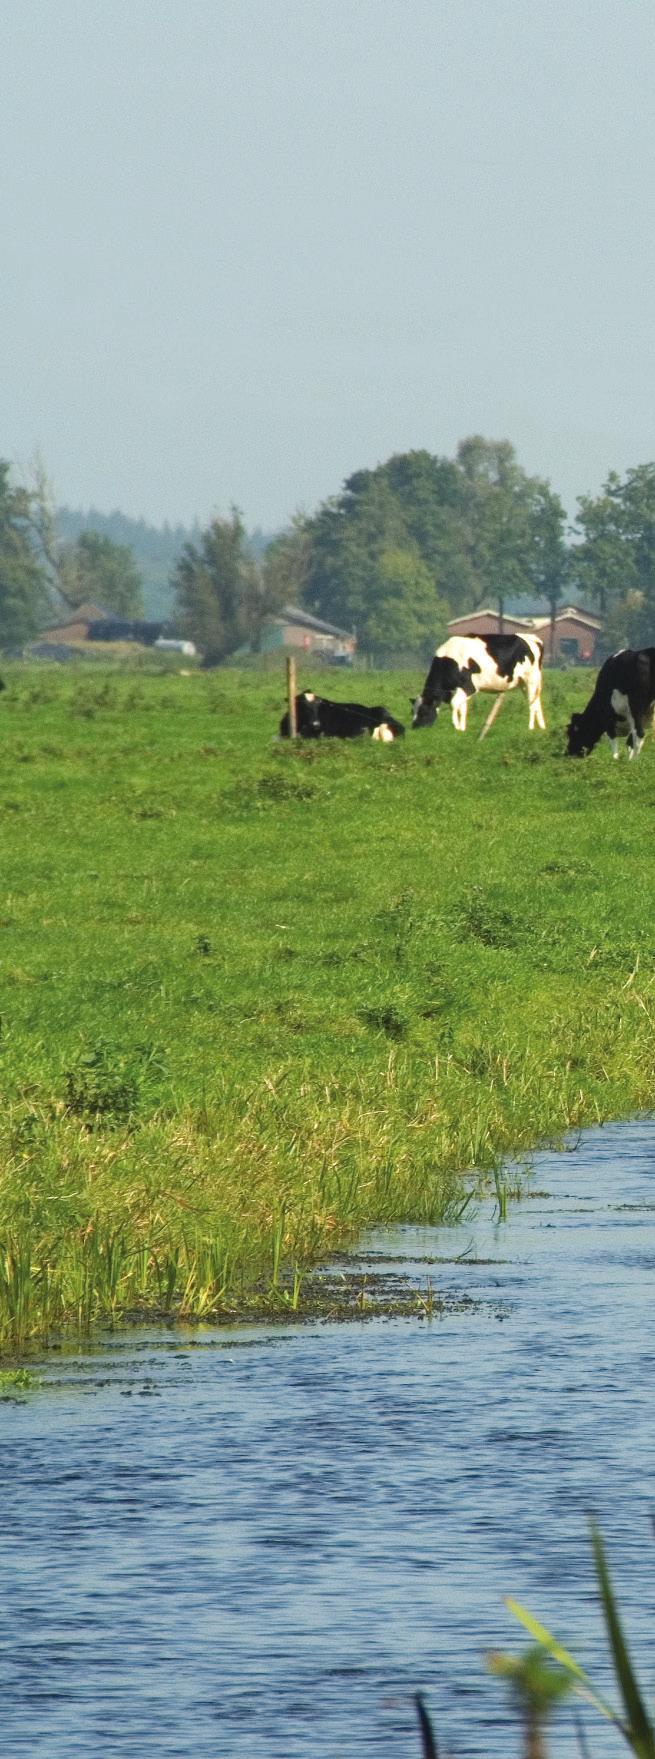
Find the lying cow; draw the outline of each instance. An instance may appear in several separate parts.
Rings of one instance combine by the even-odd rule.
[[[598,675],[592,697],[584,710],[571,716],[567,731],[567,755],[581,757],[589,753],[606,733],[610,741],[614,758],[618,758],[618,736],[627,736],[629,758],[634,758],[642,748],[646,725],[652,722],[655,703],[655,647],[639,650],[623,649],[610,656],[604,663]]]
[[[412,701],[412,728],[432,726],[441,704],[450,703],[454,729],[465,732],[469,697],[479,692],[504,693],[523,685],[526,691],[529,705],[529,730],[534,730],[535,723],[544,730],[545,724],[541,703],[543,644],[538,637],[515,635],[472,635],[449,638],[436,652],[421,695]]]
[[[387,743],[404,734],[404,726],[393,718],[383,706],[369,707],[358,703],[334,702],[306,690],[295,697],[297,733],[304,738],[315,738],[326,737],[349,738],[368,733],[375,739]],[[288,711],[281,719],[279,731],[281,737],[288,737],[290,732]]]

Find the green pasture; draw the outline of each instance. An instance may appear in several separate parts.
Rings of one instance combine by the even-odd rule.
[[[528,735],[525,699],[510,697],[484,743],[477,740],[490,700],[474,702],[466,736],[455,735],[448,717],[396,744],[274,742],[284,694],[283,678],[228,669],[210,675],[140,676],[10,666],[0,706],[0,817],[2,821],[0,1063],[0,1332],[8,1348],[61,1327],[138,1311],[219,1317],[302,1302],[302,1272],[370,1221],[438,1219],[459,1213],[472,1169],[484,1176],[569,1127],[646,1108],[654,1092],[652,859],[655,753],[650,740],[637,763],[613,763],[607,742],[583,763],[563,758],[567,714],[590,694],[590,674],[547,675],[544,694],[548,733]],[[418,675],[308,673],[301,684],[378,703],[405,720]]]

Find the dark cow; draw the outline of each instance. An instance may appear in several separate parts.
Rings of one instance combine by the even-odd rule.
[[[295,698],[297,733],[304,738],[336,737],[341,738],[353,738],[368,732],[375,740],[389,742],[404,734],[404,726],[393,718],[383,706],[369,707],[358,703],[334,702],[306,690]],[[280,736],[289,737],[289,712],[282,717],[279,730]]]
[[[503,693],[522,686],[526,689],[529,706],[529,729],[533,731],[535,723],[544,730],[545,724],[541,702],[543,643],[536,636],[506,635],[472,635],[449,638],[436,652],[421,695],[412,701],[412,727],[420,728],[432,725],[443,702],[451,705],[453,726],[459,731],[465,732],[469,697],[479,692]]]
[[[605,733],[609,737],[614,758],[618,758],[618,737],[627,736],[629,758],[637,756],[644,742],[645,727],[652,722],[655,703],[655,647],[640,650],[624,649],[616,652],[605,661],[599,672],[592,697],[584,710],[572,715],[567,730],[567,755],[581,757],[592,751]]]

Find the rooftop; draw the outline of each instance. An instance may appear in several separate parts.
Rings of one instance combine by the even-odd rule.
[[[313,614],[302,608],[290,605],[284,605],[274,616],[273,620],[280,622],[289,622],[316,632],[343,638],[350,638],[353,632],[331,624],[320,619]]]
[[[515,622],[523,627],[542,628],[550,623],[551,613],[546,601],[542,600],[532,601],[526,598],[522,600],[505,601],[503,608],[503,622]],[[556,621],[566,618],[576,620],[598,631],[602,630],[603,622],[596,612],[592,612],[580,606],[563,604],[556,607]],[[498,605],[477,607],[462,615],[449,620],[448,627],[453,628],[458,624],[479,617],[499,617]],[[524,605],[526,609],[520,610],[518,605]]]

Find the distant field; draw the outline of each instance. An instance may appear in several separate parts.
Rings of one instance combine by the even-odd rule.
[[[4,835],[0,896],[1,1018],[0,1326],[8,1345],[66,1321],[84,1326],[96,1315],[155,1309],[212,1315],[303,1299],[299,1273],[367,1222],[452,1215],[462,1200],[461,1169],[489,1169],[571,1126],[649,1106],[654,1091],[652,862],[655,752],[649,739],[639,762],[613,764],[608,746],[583,763],[564,761],[563,731],[570,708],[587,700],[590,674],[546,677],[547,735],[528,735],[525,700],[509,698],[485,743],[477,739],[490,699],[474,703],[466,737],[454,735],[448,718],[396,745],[273,743],[284,695],[282,679],[240,673],[137,678],[21,667],[5,669],[8,690],[0,700],[0,806]],[[405,720],[418,675],[308,674],[302,684],[377,702]]]

